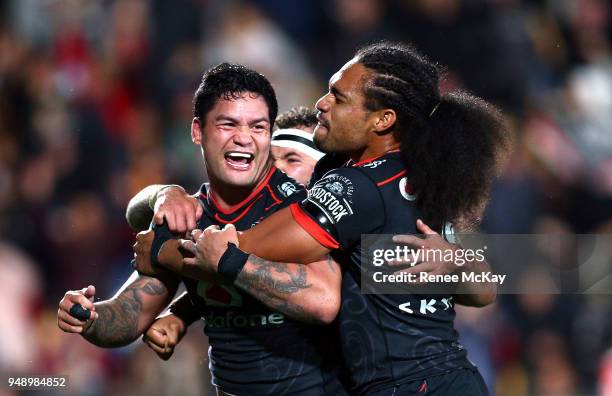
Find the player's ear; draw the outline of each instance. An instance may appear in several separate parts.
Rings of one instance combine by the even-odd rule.
[[[201,121],[198,117],[194,117],[192,120],[191,127],[191,134],[192,142],[197,145],[201,145],[202,141],[203,126]]]
[[[396,121],[396,112],[392,109],[382,109],[375,112],[374,128],[375,132],[379,134],[383,134],[391,132],[392,128]]]

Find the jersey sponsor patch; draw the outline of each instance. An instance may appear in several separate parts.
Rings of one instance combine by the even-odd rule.
[[[352,197],[354,190],[351,180],[341,175],[335,174],[325,177],[315,184],[308,194],[308,200],[318,207],[322,211],[332,224],[337,224],[344,216],[353,214],[352,203]]]

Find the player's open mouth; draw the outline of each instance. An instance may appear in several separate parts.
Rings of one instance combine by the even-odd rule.
[[[254,158],[254,155],[250,153],[239,152],[235,151],[229,151],[231,152],[226,152],[224,156],[227,164],[232,168],[239,170],[245,170],[249,169],[250,165]]]

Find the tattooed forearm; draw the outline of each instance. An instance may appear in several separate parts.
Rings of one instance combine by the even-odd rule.
[[[287,300],[289,296],[305,289],[311,288],[312,284],[308,282],[308,274],[305,265],[273,262],[265,260],[254,255],[249,255],[248,263],[238,276],[234,284],[244,290],[269,307],[303,322],[319,322],[318,318],[311,316],[302,305]]]
[[[254,255],[249,255],[248,262],[252,264],[252,278],[260,284],[264,285],[266,289],[284,294],[290,294],[295,293],[302,289],[309,288],[313,286],[307,282],[307,274],[306,267],[302,265],[273,262],[258,257]],[[273,274],[273,270],[280,275]]]
[[[143,302],[143,296],[148,295],[157,296],[168,292],[166,287],[159,279],[142,276],[130,285],[117,296],[112,299],[96,303],[95,307],[98,317],[82,336],[95,345],[103,347],[117,347],[126,345],[134,341],[140,336],[138,328],[138,322],[142,312]]]

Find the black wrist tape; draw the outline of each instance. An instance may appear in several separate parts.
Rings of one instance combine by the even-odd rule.
[[[242,270],[246,263],[249,256],[250,255],[240,250],[235,244],[228,242],[228,248],[221,257],[218,264],[218,273],[222,274],[234,282],[238,275]]]
[[[201,318],[201,316],[197,309],[192,303],[190,297],[186,294],[185,294],[171,304],[169,309],[171,313],[183,320],[186,326],[189,326],[193,323]]]
[[[154,238],[151,247],[151,263],[156,266],[160,265],[157,259],[160,250],[164,242],[170,239],[176,239],[176,237],[169,229],[166,222],[160,226],[153,226],[154,234]]]

